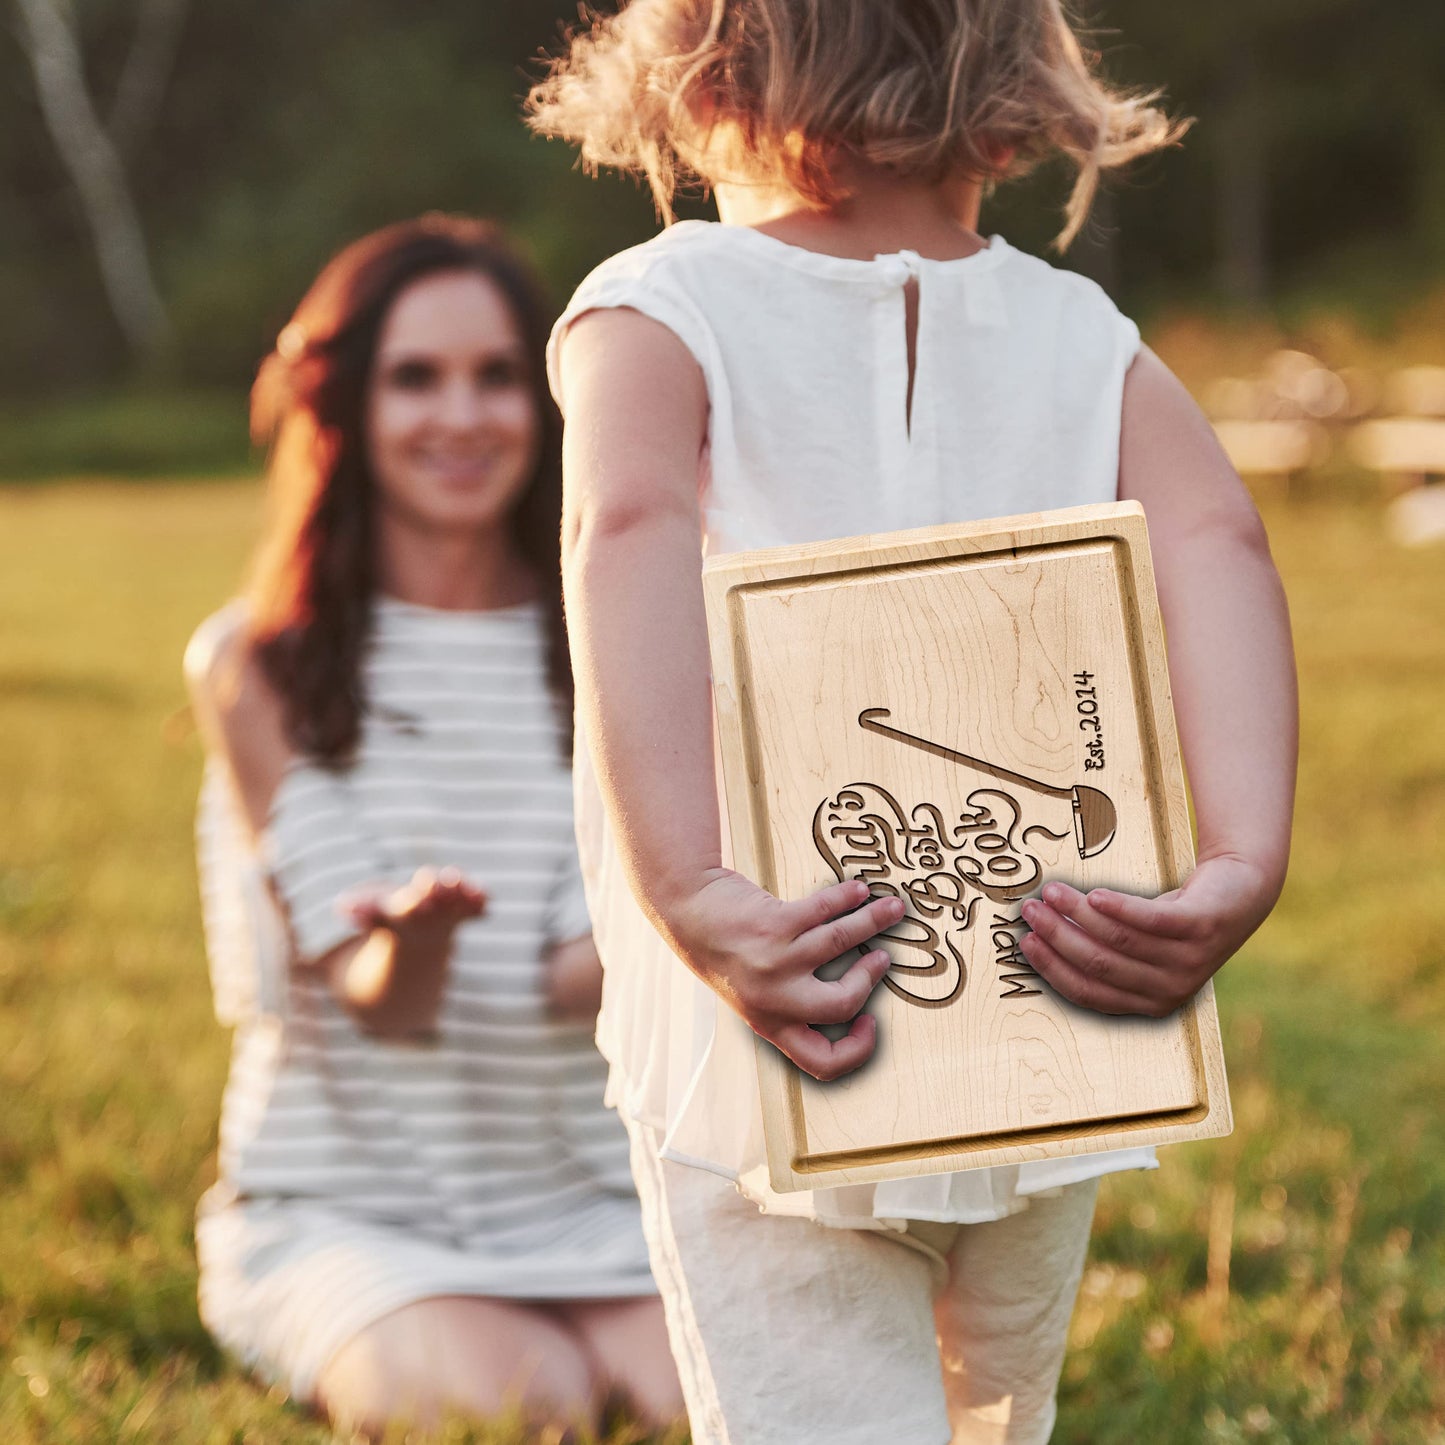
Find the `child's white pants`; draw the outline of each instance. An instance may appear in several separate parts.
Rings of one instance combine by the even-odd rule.
[[[694,1445],[996,1445],[1044,1445],[1053,1430],[1057,1382],[1091,1226],[1097,1180],[1079,1182],[1003,1220],[970,1225],[919,1225],[918,1236],[946,1258],[947,1280],[929,1254],[887,1233],[827,1227],[805,1219],[764,1215],[725,1178],[659,1158],[657,1131],[629,1121],[634,1170],[651,1258],[688,1407]]]

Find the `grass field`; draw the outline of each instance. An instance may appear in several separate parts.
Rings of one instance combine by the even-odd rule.
[[[1305,701],[1305,756],[1292,881],[1276,917],[1219,979],[1238,1130],[1229,1140],[1165,1151],[1157,1174],[1106,1180],[1063,1385],[1059,1445],[1263,1442],[1405,1445],[1445,1442],[1445,717],[1445,551],[1394,551],[1371,507],[1315,499],[1266,512],[1294,610]],[[257,519],[256,488],[244,482],[189,485],[59,485],[0,493],[0,1392],[0,1442],[321,1442],[329,1433],[283,1400],[260,1391],[216,1352],[197,1320],[190,1217],[213,1173],[216,1118],[228,1043],[210,1015],[188,834],[200,754],[184,714],[177,658],[194,622],[229,593]],[[445,1436],[508,1443],[524,1437],[500,1425]],[[615,1444],[641,1438],[618,1425]]]

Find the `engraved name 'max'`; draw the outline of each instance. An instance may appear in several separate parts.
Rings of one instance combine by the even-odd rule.
[[[1040,797],[1067,800],[1071,803],[1074,841],[1081,859],[1102,852],[1114,838],[1117,814],[1111,799],[1100,790],[1082,785],[1058,788],[888,726],[889,709],[871,708],[859,713],[859,726],[1009,785],[973,789],[955,814],[927,801],[906,808],[882,786],[865,782],[852,783],[818,805],[812,824],[816,846],[838,879],[853,878],[868,883],[872,896],[902,896],[910,911],[880,937],[913,952],[914,963],[894,948],[894,962],[883,982],[910,1004],[931,1008],[946,1006],[961,994],[967,977],[965,936],[986,912],[998,964],[1018,968],[998,975],[1009,984],[1006,995],[1039,993],[1023,983],[1036,977],[1019,952],[1014,932],[1023,922],[1007,908],[1033,892],[1042,881],[1043,865],[1030,848],[1038,837],[1057,843],[1070,836],[1038,822],[1026,823],[1020,796],[1032,804]]]

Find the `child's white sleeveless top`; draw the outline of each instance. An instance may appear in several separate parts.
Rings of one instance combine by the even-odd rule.
[[[565,413],[556,350],[566,326],[590,309],[629,307],[667,326],[686,345],[705,376],[710,406],[707,443],[698,474],[705,555],[1116,500],[1122,383],[1139,345],[1139,333],[1094,283],[1010,248],[1001,238],[964,260],[933,261],[907,251],[866,261],[819,255],[743,227],[688,221],[604,262],[580,286],[554,330],[547,360],[553,391]],[[731,1176],[767,1212],[805,1215],[834,1226],[900,1228],[907,1219],[976,1223],[1024,1208],[1029,1195],[1116,1170],[1155,1166],[1151,1148],[784,1195],[768,1188],[751,1031],[671,953],[630,894],[602,805],[580,719],[574,773],[579,845],[588,903],[606,976],[597,1040],[611,1066],[608,1099],[626,1114],[663,1132],[663,1156]],[[919,291],[914,383],[910,416],[904,288],[912,277]]]

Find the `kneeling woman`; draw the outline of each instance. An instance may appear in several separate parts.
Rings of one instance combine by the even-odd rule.
[[[187,654],[187,673],[208,749],[198,840],[217,1008],[237,1029],[221,1128],[220,1180],[203,1201],[197,1228],[202,1316],[220,1342],[262,1375],[354,1426],[522,1408],[532,1419],[589,1420],[613,1390],[650,1426],[682,1413],[619,1123],[603,1105],[604,1066],[590,1038],[600,984],[573,843],[569,772],[571,691],[559,593],[559,422],[546,391],[542,352],[548,320],[531,276],[483,222],[435,216],[381,230],[346,249],[323,271],[262,367],[252,399],[255,430],[272,440],[271,512],[249,595],[202,624]]]

